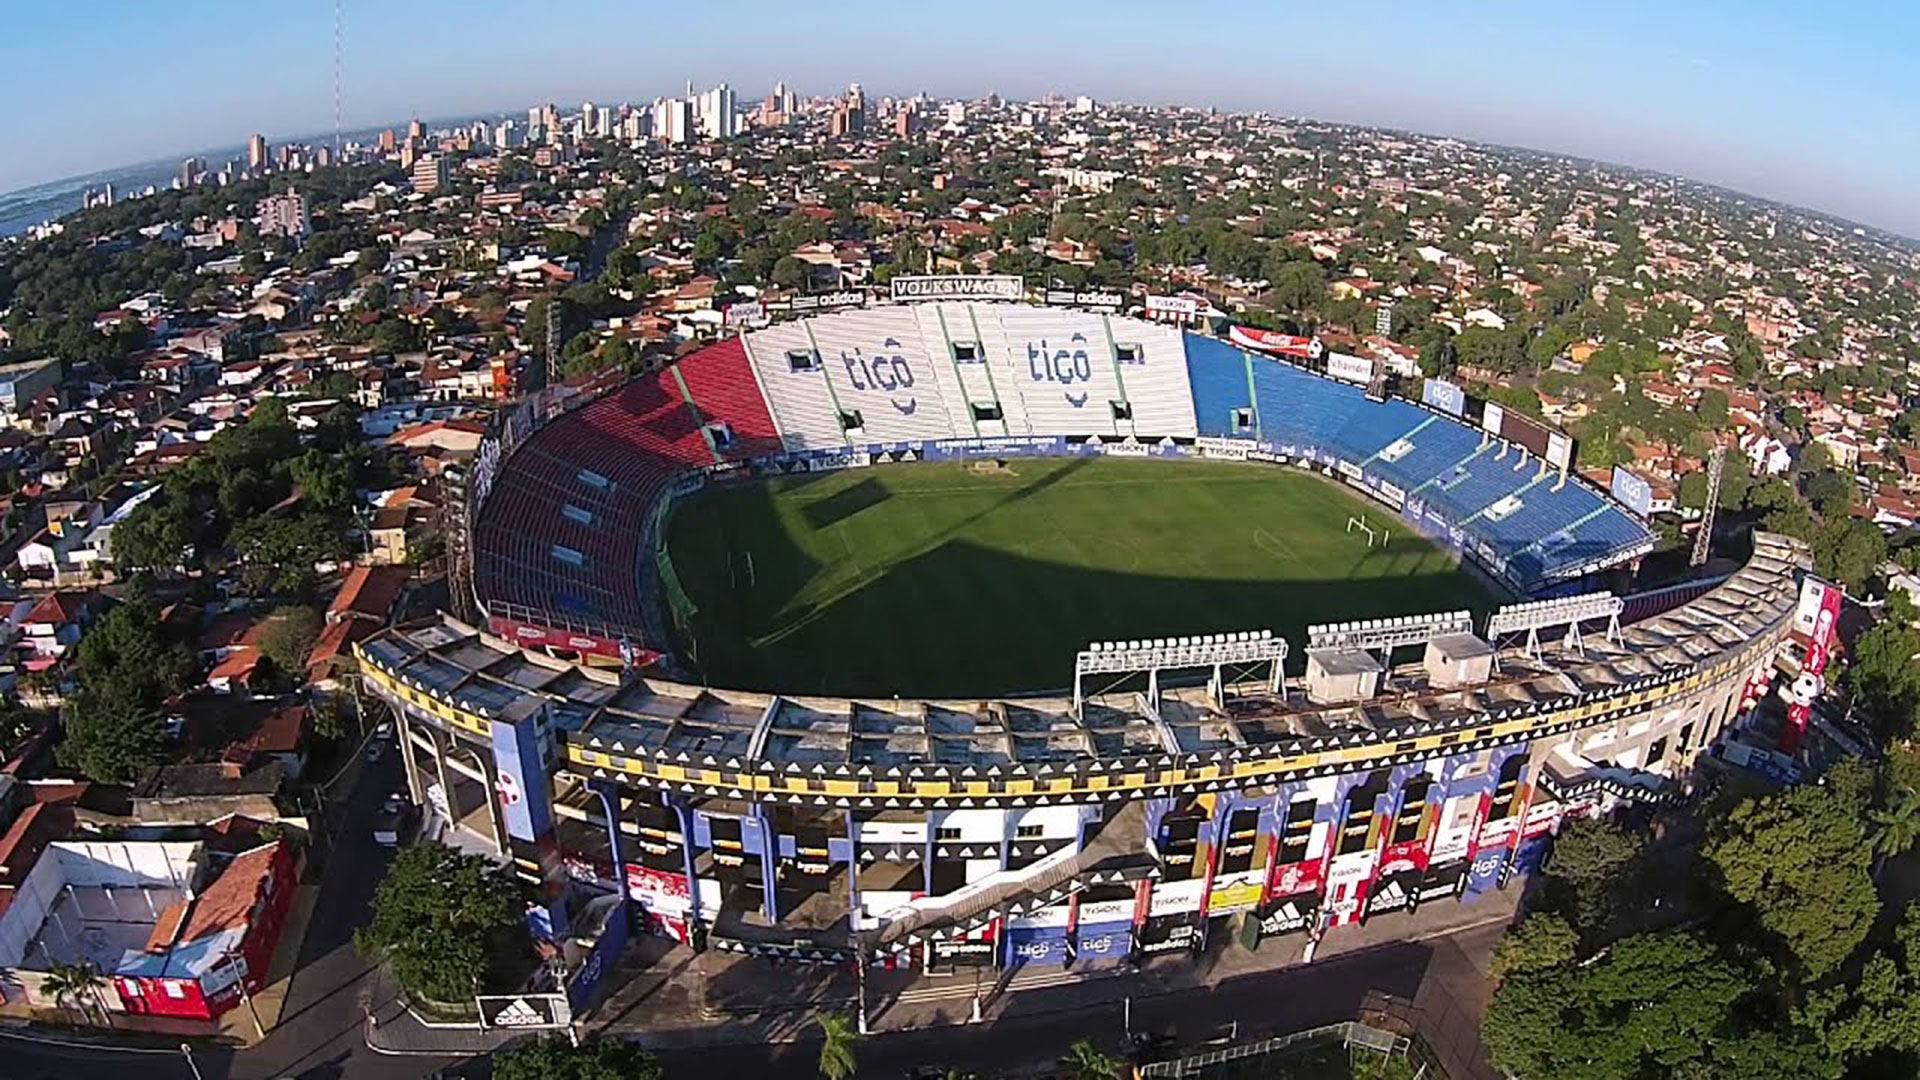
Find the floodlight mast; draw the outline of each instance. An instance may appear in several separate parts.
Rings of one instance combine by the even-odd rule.
[[[1213,668],[1208,690],[1216,706],[1224,708],[1225,666],[1269,664],[1268,693],[1284,694],[1284,662],[1289,650],[1286,640],[1266,630],[1170,638],[1101,642],[1094,642],[1076,655],[1073,691],[1073,712],[1079,717],[1084,705],[1083,682],[1088,675],[1146,673],[1149,681],[1147,696],[1157,710],[1160,696],[1159,675],[1162,670]]]
[[[1582,595],[1522,603],[1503,606],[1489,617],[1486,636],[1488,641],[1497,645],[1501,638],[1523,632],[1527,635],[1525,650],[1528,656],[1537,660],[1543,659],[1539,630],[1566,626],[1565,647],[1584,660],[1586,653],[1581,628],[1584,623],[1605,619],[1605,640],[1617,644],[1621,638],[1620,616],[1624,610],[1624,601],[1610,592],[1601,591]]]

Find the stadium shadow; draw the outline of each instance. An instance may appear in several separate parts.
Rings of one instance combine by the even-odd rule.
[[[1301,646],[1310,623],[1470,608],[1482,615],[1493,603],[1480,585],[1462,571],[1408,572],[1422,554],[1385,552],[1344,568],[1345,578],[1222,579],[1157,575],[1143,570],[1099,568],[1018,554],[963,541],[949,540],[870,571],[813,604],[785,610],[769,598],[757,598],[751,608],[768,616],[768,623],[714,624],[701,640],[703,668],[714,685],[852,696],[978,697],[1061,688],[1071,676],[1074,654],[1092,641],[1269,629]],[[1291,666],[1300,671],[1305,659],[1297,653]]]
[[[891,490],[877,478],[869,476],[852,486],[820,499],[806,503],[802,509],[802,515],[811,529],[823,530],[887,501],[891,496]]]

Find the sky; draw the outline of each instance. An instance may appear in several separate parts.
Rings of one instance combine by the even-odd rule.
[[[518,111],[538,102],[619,104],[727,80],[750,103],[781,78],[801,94],[835,92],[858,80],[870,95],[1037,96],[1050,90],[1108,100],[1217,106],[1419,131],[1583,156],[1684,175],[1920,237],[1920,68],[1908,56],[1920,36],[1920,3],[1620,0],[1603,5],[1477,0],[1459,4],[1216,1],[1200,7],[1116,0],[1100,3],[769,2],[508,4],[487,0],[343,0],[343,125],[348,129],[419,118]],[[0,24],[0,191],[244,140],[254,130],[273,138],[332,130],[334,5],[323,0],[241,3],[224,0],[98,0],[87,5],[11,3]]]

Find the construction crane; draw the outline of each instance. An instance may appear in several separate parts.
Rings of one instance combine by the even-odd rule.
[[[1712,532],[1721,490],[1722,478],[1727,450],[1724,445],[1716,445],[1710,453],[1707,464],[1708,474],[1708,487],[1701,520],[1695,538],[1689,562],[1690,567],[1701,567],[1706,563],[1710,549]]]

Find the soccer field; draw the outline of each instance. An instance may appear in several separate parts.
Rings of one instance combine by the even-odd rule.
[[[855,696],[968,697],[1059,689],[1071,683],[1074,653],[1092,641],[1270,629],[1292,640],[1297,670],[1308,623],[1491,606],[1488,586],[1391,515],[1319,477],[1261,465],[1098,458],[1012,459],[1002,471],[989,464],[925,463],[792,476],[710,489],[679,504],[668,526],[668,553],[696,612],[682,652],[711,686]],[[1392,533],[1388,544],[1372,547],[1346,524],[1355,515]]]

